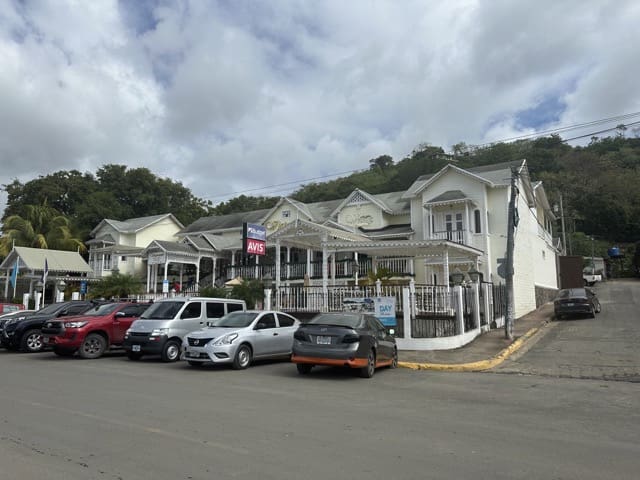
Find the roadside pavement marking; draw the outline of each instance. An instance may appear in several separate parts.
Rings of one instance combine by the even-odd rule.
[[[428,370],[451,371],[484,371],[495,367],[500,364],[516,351],[521,348],[525,341],[532,337],[536,333],[540,330],[540,326],[531,329],[517,339],[510,345],[499,353],[490,359],[467,363],[459,364],[416,363],[412,362],[398,362],[398,366],[414,370]]]

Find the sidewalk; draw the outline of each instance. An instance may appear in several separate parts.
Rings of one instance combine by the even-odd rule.
[[[403,350],[399,351],[399,366],[414,369],[424,369],[458,371],[480,371],[492,368],[500,364],[507,358],[542,335],[544,326],[553,318],[553,303],[550,302],[514,321],[514,340],[509,340],[505,338],[504,328],[496,329],[483,334],[467,345],[458,349],[448,350],[413,351]]]

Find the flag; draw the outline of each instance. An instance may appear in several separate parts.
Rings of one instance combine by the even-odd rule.
[[[48,273],[48,263],[46,258],[45,257],[45,262],[44,269],[42,277],[42,281],[43,285],[46,284]]]
[[[11,286],[15,289],[16,287],[17,277],[19,269],[19,259],[20,258],[16,259],[16,263],[11,275],[10,280]]]

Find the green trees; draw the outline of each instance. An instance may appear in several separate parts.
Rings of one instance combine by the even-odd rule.
[[[13,245],[49,249],[86,251],[83,241],[74,235],[72,227],[68,219],[60,214],[56,210],[45,203],[41,205],[25,205],[22,210],[24,215],[11,215],[4,220],[2,237],[0,237],[0,256],[5,257],[11,250]]]
[[[107,299],[116,298],[116,299],[125,298],[138,294],[142,291],[142,281],[134,276],[115,272],[111,275],[103,278],[98,282],[91,284],[88,294],[91,298],[103,298]]]
[[[67,218],[69,223],[81,238],[86,238],[88,234],[101,220],[108,218],[119,220],[168,213],[172,213],[184,224],[189,224],[199,218],[209,214],[210,203],[196,197],[179,182],[157,177],[147,168],[128,169],[125,165],[105,165],[96,171],[96,177],[88,173],[83,174],[75,170],[58,172],[32,180],[23,184],[17,180],[3,186],[7,193],[7,207],[3,215],[2,222],[6,224],[9,217],[22,214],[27,205],[48,205],[57,211],[59,215]]]

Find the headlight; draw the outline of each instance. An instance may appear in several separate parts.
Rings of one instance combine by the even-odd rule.
[[[214,342],[214,345],[218,346],[231,344],[234,340],[238,338],[238,334],[236,333],[231,333],[221,337]]]
[[[70,322],[65,322],[64,325],[65,328],[80,328],[84,326],[89,322],[86,321],[74,321]]]
[[[166,335],[168,334],[170,329],[168,328],[157,328],[152,331],[150,336],[159,336]]]

